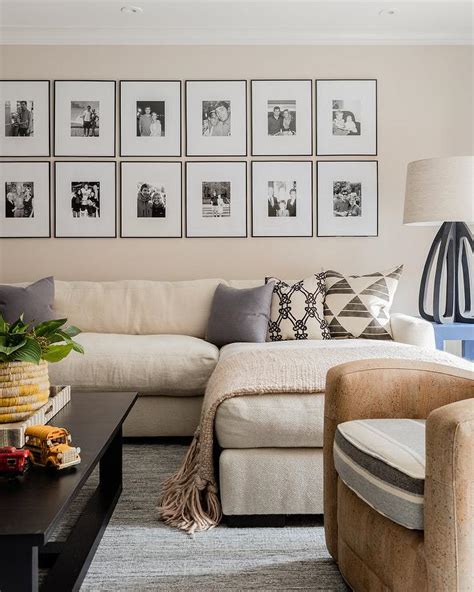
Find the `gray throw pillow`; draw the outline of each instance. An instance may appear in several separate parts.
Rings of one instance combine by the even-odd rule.
[[[54,277],[47,277],[36,282],[26,287],[22,287],[7,285],[0,285],[0,313],[4,319],[9,323],[14,323],[23,313],[25,322],[31,322],[35,324],[55,318],[53,310],[54,296]]]
[[[266,341],[273,290],[273,282],[262,286],[250,289],[235,289],[219,283],[214,295],[207,330],[207,340],[219,347],[233,342],[248,342],[261,343]]]

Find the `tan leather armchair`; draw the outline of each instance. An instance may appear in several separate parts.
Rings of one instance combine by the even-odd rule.
[[[400,360],[366,360],[340,365],[328,371],[325,400],[324,455],[324,512],[326,543],[343,576],[354,591],[375,592],[466,592],[474,589],[474,396],[473,373],[441,365]],[[351,419],[398,418],[426,419],[426,474],[424,496],[424,530],[409,530],[389,520],[365,503],[342,482],[335,471],[333,457],[333,445],[336,426]]]

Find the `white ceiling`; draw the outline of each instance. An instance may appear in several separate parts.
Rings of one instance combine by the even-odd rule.
[[[471,44],[473,40],[473,0],[382,0],[369,2],[361,0],[126,0],[0,0],[0,43],[5,44],[326,44],[380,44]],[[129,4],[143,8],[142,14],[123,14],[120,9]],[[395,9],[395,15],[379,14],[383,9]]]

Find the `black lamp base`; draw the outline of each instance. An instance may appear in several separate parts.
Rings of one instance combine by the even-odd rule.
[[[436,235],[428,255],[423,271],[419,296],[419,308],[421,316],[428,321],[444,324],[455,322],[474,323],[474,310],[471,290],[474,282],[474,241],[473,236],[466,224],[459,222],[444,222]],[[426,305],[428,298],[428,281],[434,264],[436,267],[434,277],[432,314],[426,311]],[[446,298],[441,298],[444,290]],[[444,311],[440,309],[444,306]]]

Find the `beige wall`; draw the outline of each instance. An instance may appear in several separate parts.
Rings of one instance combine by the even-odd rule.
[[[122,79],[315,78],[378,78],[379,180],[379,238],[367,238],[136,239],[29,239],[0,241],[0,281],[7,282],[37,279],[50,273],[61,279],[107,279],[130,278],[179,279],[203,277],[255,278],[270,274],[295,279],[329,267],[345,272],[365,273],[402,263],[406,266],[394,307],[398,311],[416,312],[419,277],[436,228],[403,227],[402,218],[406,164],[411,160],[437,156],[472,154],[472,48],[456,46],[423,47],[389,46],[231,47],[179,46],[67,47],[63,46],[17,47],[0,48],[2,78],[49,79]]]

